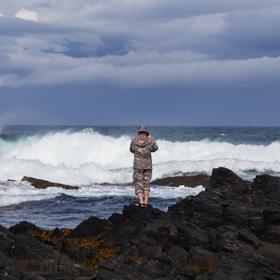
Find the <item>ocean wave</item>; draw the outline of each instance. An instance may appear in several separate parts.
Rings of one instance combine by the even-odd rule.
[[[32,201],[39,201],[48,199],[52,199],[64,194],[75,197],[84,197],[96,198],[116,196],[134,196],[134,190],[133,186],[121,186],[111,185],[107,186],[101,185],[86,186],[82,186],[79,190],[67,190],[59,188],[54,187],[45,189],[37,189],[33,187],[27,182],[0,182],[0,207]],[[152,188],[150,197],[155,197],[163,199],[182,198],[191,195],[196,195],[205,189],[203,186],[198,186],[195,188],[190,188],[182,186],[180,187],[171,187],[157,186]]]
[[[5,180],[10,178],[19,180],[23,176],[31,176],[64,183],[84,185],[107,183],[118,184],[131,182],[133,156],[129,151],[130,137],[126,136],[117,137],[107,136],[90,129],[86,129],[78,132],[64,131],[53,133],[23,137],[15,141],[0,140],[0,179]],[[276,141],[268,145],[236,144],[206,140],[198,141],[174,142],[158,139],[159,151],[153,154],[154,169],[152,178],[195,172],[201,172],[210,173],[213,167],[225,166],[242,175],[248,170],[254,170],[261,173],[268,171],[280,174],[280,163],[279,159],[280,142]]]

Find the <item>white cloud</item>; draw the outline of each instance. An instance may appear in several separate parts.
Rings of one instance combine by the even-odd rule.
[[[0,18],[0,86],[11,86],[59,84],[70,83],[105,83],[117,86],[133,87],[170,85],[191,86],[221,86],[236,83],[251,85],[261,83],[279,83],[279,78],[273,71],[279,71],[279,60],[280,54],[278,37],[280,22],[280,0],[261,0],[257,1],[197,0],[145,0],[141,1],[127,0],[48,0],[29,0],[23,1],[11,0],[5,4],[0,3],[0,9],[6,15]]]
[[[35,11],[31,11],[26,9],[22,9],[18,11],[15,15],[15,17],[27,20],[36,21],[40,20],[39,19],[38,13]]]

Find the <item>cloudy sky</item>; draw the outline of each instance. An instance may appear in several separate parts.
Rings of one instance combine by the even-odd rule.
[[[178,125],[280,125],[280,0],[272,0],[101,0],[10,0],[0,2],[0,124],[136,124],[140,123]]]

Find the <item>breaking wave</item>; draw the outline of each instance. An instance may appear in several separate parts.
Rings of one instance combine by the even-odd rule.
[[[18,180],[25,176],[31,176],[64,183],[82,185],[103,184],[101,183],[121,184],[131,182],[132,166],[133,157],[129,150],[130,137],[126,136],[117,137],[107,136],[90,129],[86,129],[78,132],[66,131],[22,137],[15,140],[8,140],[0,139],[0,180],[14,179]],[[268,145],[234,144],[226,142],[210,141],[206,139],[201,141],[174,142],[158,139],[159,149],[153,156],[154,168],[153,175],[154,179],[170,175],[198,172],[210,173],[213,167],[225,166],[240,174],[245,176],[253,172],[258,173],[266,172],[280,174],[280,168],[279,154],[280,148],[280,142],[276,141]]]

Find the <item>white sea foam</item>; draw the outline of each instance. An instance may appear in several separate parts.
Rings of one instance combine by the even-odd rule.
[[[128,151],[130,140],[129,136],[113,137],[100,134],[91,129],[87,129],[79,132],[66,131],[26,137],[14,142],[10,141],[0,140],[0,179],[5,180],[10,178],[19,180],[23,176],[31,176],[64,183],[83,185],[100,184],[105,182],[114,184],[131,182],[133,155]],[[154,179],[169,175],[191,172],[203,172],[210,173],[213,167],[225,166],[242,175],[245,171],[252,170],[259,172],[271,172],[280,173],[280,142],[274,142],[268,145],[261,145],[241,144],[237,145],[225,142],[210,141],[206,140],[200,141],[174,142],[158,139],[159,151],[153,154],[154,169],[153,174]]]
[[[96,198],[112,196],[134,196],[134,188],[131,186],[107,186],[99,185],[87,186],[83,186],[78,190],[66,190],[59,188],[52,187],[43,190],[32,187],[29,183],[25,182],[0,182],[0,207],[31,201],[39,201],[54,198],[62,194],[70,195],[76,197],[87,197]],[[178,187],[170,187],[154,186],[151,191],[151,197],[164,198],[162,199],[175,198],[182,198],[191,195],[196,195],[204,190],[203,186],[197,186],[196,188]]]
[[[24,202],[31,201],[35,201],[54,198],[57,194],[51,192],[53,191],[49,189],[45,191],[39,190],[31,186],[27,183],[19,182],[14,182],[10,183],[0,182],[0,207],[14,204],[18,204]]]

